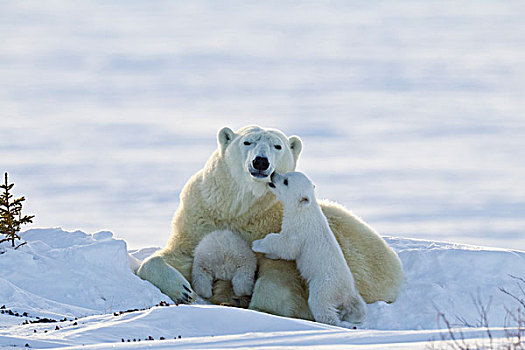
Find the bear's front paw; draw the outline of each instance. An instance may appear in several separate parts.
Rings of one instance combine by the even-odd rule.
[[[351,308],[350,312],[348,316],[348,321],[349,321],[355,324],[360,323],[363,319],[365,317],[367,308],[366,304],[362,298],[358,293],[353,299],[351,302]]]
[[[264,244],[264,239],[259,239],[261,240],[257,240],[253,241],[252,246],[252,250],[255,252],[262,253],[266,253],[266,250]]]
[[[182,292],[181,297],[179,300],[183,303],[187,304],[191,304],[195,302],[196,300],[197,295],[191,288],[191,286],[187,285],[183,285],[183,287],[184,291]]]
[[[164,293],[170,297],[174,302],[179,303],[192,304],[196,299],[196,293],[191,288],[189,282],[185,279],[181,273],[171,266],[164,262],[161,256],[153,256],[144,261],[137,272],[137,275],[143,279],[152,283]]]

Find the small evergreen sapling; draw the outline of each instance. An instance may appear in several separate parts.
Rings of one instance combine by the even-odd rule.
[[[35,215],[27,216],[22,216],[22,203],[26,199],[22,197],[12,200],[12,195],[10,192],[14,185],[8,183],[8,175],[6,171],[5,176],[5,183],[0,186],[3,191],[0,196],[0,233],[4,235],[6,238],[0,240],[0,243],[7,241],[11,241],[12,247],[15,247],[15,239],[21,240],[17,233],[20,231],[20,226],[24,224],[32,223],[32,219]]]

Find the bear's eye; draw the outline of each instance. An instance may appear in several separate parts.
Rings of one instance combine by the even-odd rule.
[[[274,145],[275,149],[280,150],[282,149],[281,145]]]
[[[288,181],[286,178],[283,183],[284,183],[285,186],[288,186]]]
[[[251,142],[246,141],[245,140],[244,145],[248,146],[251,145]]]

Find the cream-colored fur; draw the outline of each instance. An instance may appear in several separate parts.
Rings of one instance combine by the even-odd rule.
[[[257,266],[257,259],[247,242],[234,233],[228,230],[219,230],[206,235],[197,246],[194,252],[194,259],[192,271],[192,285],[194,289],[201,297],[210,298],[212,295],[213,282],[216,280],[226,280],[232,282],[233,290],[236,296],[242,296],[251,295],[254,282],[254,277]]]
[[[352,274],[347,264],[341,249],[334,236],[315,198],[314,185],[302,172],[291,172],[283,175],[273,173],[269,186],[271,190],[284,205],[282,228],[280,233],[271,233],[261,240],[257,240],[252,243],[252,248],[255,252],[264,253],[266,257],[273,259],[295,260],[298,269],[302,277],[307,281],[309,289],[309,297],[308,302],[315,321],[350,328],[355,324],[361,322],[366,312],[366,305],[356,289]]]
[[[250,163],[259,155],[266,156],[271,164],[269,170],[284,174],[294,170],[302,147],[301,139],[294,136],[287,138],[281,131],[253,126],[243,128],[235,132],[228,128],[220,129],[218,136],[218,148],[201,170],[188,180],[181,193],[179,206],[172,221],[172,234],[166,247],[143,262],[137,273],[141,277],[153,283],[163,292],[175,300],[191,300],[194,294],[186,291],[190,285],[194,249],[205,235],[216,230],[228,229],[238,234],[249,243],[262,238],[269,233],[281,231],[282,205],[268,189],[269,175],[259,174],[251,175]],[[396,299],[404,279],[401,263],[397,255],[374,230],[340,205],[322,200],[320,205],[353,273],[357,288],[365,301],[371,303],[379,300],[392,302]],[[284,316],[312,319],[307,302],[308,294],[307,287],[297,270],[294,261],[273,260],[258,256],[258,273],[249,308]],[[231,283],[218,281],[215,285],[211,301],[215,303],[229,303],[233,297]]]

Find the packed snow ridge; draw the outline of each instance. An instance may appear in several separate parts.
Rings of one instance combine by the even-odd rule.
[[[520,290],[515,277],[525,277],[525,252],[398,238],[384,238],[398,253],[403,263],[406,276],[405,286],[397,301],[391,304],[379,302],[367,306],[367,316],[359,330],[348,330],[307,321],[279,317],[248,310],[205,305],[154,307],[163,301],[173,304],[171,300],[151,284],[138,278],[133,272],[133,266],[156,250],[151,248],[128,252],[125,242],[116,238],[108,231],[88,234],[79,231],[67,232],[59,228],[27,230],[20,235],[28,243],[15,250],[4,245],[0,249],[0,307],[4,306],[4,313],[0,313],[0,346],[61,347],[65,346],[88,345],[104,347],[103,344],[151,338],[158,340],[162,338],[188,345],[188,338],[210,345],[211,337],[228,337],[223,339],[228,346],[247,346],[256,339],[269,346],[278,346],[275,339],[268,343],[262,339],[269,336],[278,337],[287,334],[282,342],[323,345],[351,344],[371,344],[363,339],[374,334],[374,343],[405,341],[415,343],[439,337],[437,315],[442,311],[450,321],[477,325],[479,314],[475,300],[489,306],[488,317],[491,327],[505,327],[506,309],[516,309],[515,299],[500,291],[500,287],[519,296]],[[32,323],[44,318],[65,321],[54,323]],[[139,309],[135,312],[119,313],[131,309]]]

